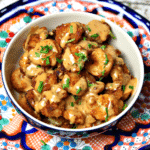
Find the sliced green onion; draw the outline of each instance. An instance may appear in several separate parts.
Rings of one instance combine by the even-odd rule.
[[[40,81],[37,91],[40,93],[41,93],[44,85],[43,86],[43,81]]]
[[[88,44],[88,48],[91,48],[93,46],[90,44]]]
[[[104,76],[105,72],[105,70],[102,71],[102,76]]]
[[[40,54],[36,52],[35,53],[36,57],[40,57]]]
[[[91,37],[95,38],[99,36],[98,34],[95,34],[91,35]]]
[[[86,37],[83,37],[84,42],[86,39]]]
[[[104,65],[107,65],[109,61],[107,55],[105,53],[105,61]]]
[[[80,94],[78,93],[82,90],[80,86],[78,90],[77,90],[76,94]]]
[[[78,101],[78,96],[77,95],[73,95],[74,98],[76,102],[77,99]]]
[[[129,88],[133,90],[134,88],[135,87],[130,85]]]
[[[37,68],[41,68],[41,66],[39,65],[37,65]]]
[[[116,38],[111,31],[110,31],[109,35],[114,39],[116,39]]]
[[[90,81],[88,79],[88,87],[94,86],[94,84],[90,84]]]
[[[73,107],[74,107],[74,103],[72,101],[70,105]]]
[[[125,85],[122,85],[122,89],[124,93],[125,90]]]
[[[105,122],[109,121],[108,120],[109,115],[108,114],[108,108],[106,106],[105,110],[107,115],[105,119]]]
[[[90,33],[91,31],[91,30],[87,24],[86,27],[89,31]]]
[[[56,58],[56,59],[58,63],[62,63],[63,61],[63,59],[60,59]]]
[[[70,33],[73,33],[73,26],[71,24],[70,29]]]
[[[49,57],[51,56],[47,56],[46,59],[46,65],[49,65],[50,64]]]
[[[102,45],[101,48],[103,50],[105,50],[106,46],[107,45]]]
[[[66,43],[69,43],[74,41],[76,39],[74,38],[72,39],[67,41]]]
[[[68,78],[67,77],[66,84],[63,84],[63,90],[65,88],[69,88],[69,83],[70,79]]]
[[[125,109],[127,106],[127,104],[125,103],[122,109],[122,110],[126,110]]]

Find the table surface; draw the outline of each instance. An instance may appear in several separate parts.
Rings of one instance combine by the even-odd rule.
[[[150,0],[115,0],[122,3],[127,6],[128,6],[143,16],[149,20],[150,20]],[[15,2],[19,0],[0,0],[0,10],[2,9],[10,4],[14,3]]]

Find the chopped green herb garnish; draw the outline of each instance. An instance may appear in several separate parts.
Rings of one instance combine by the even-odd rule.
[[[72,128],[72,129],[76,129],[77,127],[76,123]]]
[[[45,58],[41,58],[43,61],[47,59]]]
[[[125,109],[127,106],[127,104],[125,103],[122,109],[122,110],[126,110]]]
[[[95,38],[99,36],[99,34],[95,34],[91,35],[91,37]]]
[[[135,87],[130,85],[129,88],[133,90],[134,88]]]
[[[40,57],[40,54],[36,52],[35,53],[36,57]]]
[[[72,101],[70,105],[73,107],[74,107],[74,103]]]
[[[86,39],[86,37],[83,37],[84,42]]]
[[[67,77],[66,84],[63,84],[63,90],[65,88],[69,88],[69,83],[70,79],[68,78]]]
[[[41,66],[39,65],[37,65],[37,68],[41,68]]]
[[[41,50],[40,53],[45,53],[46,54],[50,51],[48,50],[52,50],[53,47],[51,46],[45,45],[47,46],[42,47],[44,46],[41,46]]]
[[[60,59],[56,58],[56,59],[58,63],[62,63],[63,61],[63,59]]]
[[[88,48],[91,48],[93,46],[90,44],[88,44]]]
[[[46,65],[49,65],[50,64],[49,57],[51,56],[47,56],[46,59]]]
[[[104,78],[102,77],[100,77],[99,80],[100,81]]]
[[[105,53],[105,58],[106,56],[105,60],[106,60],[104,64],[105,65],[107,65],[109,61],[107,55]]]
[[[91,31],[91,30],[87,24],[86,27],[89,31],[90,33]]]
[[[105,70],[102,71],[102,76],[104,76],[105,72]]]
[[[73,26],[71,24],[70,29],[70,33],[73,33]]]
[[[129,3],[129,6],[131,6],[131,3]]]
[[[105,122],[109,121],[108,120],[109,115],[108,114],[108,108],[106,106],[105,110],[107,115],[105,119]]]
[[[81,71],[83,67],[80,65],[78,65],[80,69],[78,73],[76,74],[80,74]]]
[[[102,45],[101,48],[103,50],[105,50],[106,46],[107,45]]]
[[[46,144],[42,139],[41,141],[45,146]]]
[[[81,53],[75,53],[76,56],[80,57],[78,61],[81,62],[81,60],[85,61],[88,60],[85,54]]]
[[[73,95],[74,98],[76,102],[77,99],[78,101],[78,96],[77,95]]]
[[[124,93],[125,90],[125,85],[122,85],[122,89]]]
[[[48,33],[46,36],[47,39],[48,35]]]
[[[74,38],[72,39],[67,41],[66,43],[69,43],[74,41],[76,39]]]
[[[40,81],[37,91],[40,93],[41,93],[44,85],[43,86],[43,81]]]
[[[76,92],[76,94],[80,94],[78,93],[82,90],[80,86],[79,88]]]
[[[116,38],[111,31],[110,31],[109,35],[114,39],[116,39]]]
[[[94,84],[91,84],[89,80],[88,81],[88,87],[94,86]]]

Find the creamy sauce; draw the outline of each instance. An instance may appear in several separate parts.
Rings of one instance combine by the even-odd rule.
[[[21,81],[22,82],[26,84],[26,89],[25,87],[24,91],[27,91],[34,88],[31,86],[31,79],[25,76],[24,76]]]
[[[63,49],[65,47],[66,43],[70,38],[70,36],[72,33],[70,33],[70,26],[66,34],[62,37],[60,43],[60,45]],[[69,25],[74,27],[72,28],[73,30],[73,34],[75,34],[77,31],[77,24],[73,22]]]
[[[110,29],[109,26],[97,20],[93,20],[89,22],[88,25],[91,30],[89,33],[89,37],[90,36],[94,34],[98,34],[101,40],[101,41],[105,41],[106,40],[109,33],[110,33]]]

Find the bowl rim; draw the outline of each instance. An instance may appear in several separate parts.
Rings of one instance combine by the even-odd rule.
[[[97,18],[97,20],[101,20],[104,19],[107,23],[117,27],[119,31],[120,32],[129,38],[132,39],[127,33],[114,23],[109,20],[98,15],[93,14],[86,12],[61,12],[44,16],[43,16],[29,23],[23,28],[18,32],[16,34],[11,41],[5,51],[4,54],[2,62],[2,81],[6,92],[10,99],[15,105],[15,106],[19,108],[23,114],[29,118],[30,118],[41,125],[48,128],[52,128],[56,130],[71,132],[79,132],[90,131],[100,129],[110,125],[114,122],[123,117],[131,108],[137,99],[139,95],[142,88],[143,83],[144,79],[144,66],[142,57],[139,50],[137,46],[133,40],[130,41],[136,50],[137,48],[137,53],[136,53],[141,62],[142,63],[140,67],[141,71],[141,82],[139,82],[139,84],[136,90],[136,93],[127,108],[115,117],[107,122],[103,123],[99,125],[88,128],[78,129],[71,129],[54,126],[53,125],[42,122],[42,121],[35,118],[28,113],[20,106],[12,95],[8,87],[5,76],[5,60],[8,54],[10,48],[13,43],[20,35],[27,28],[32,25],[34,26],[34,23],[39,22],[41,22],[47,18],[53,17],[62,16],[78,15],[84,15],[94,17],[94,19]]]

